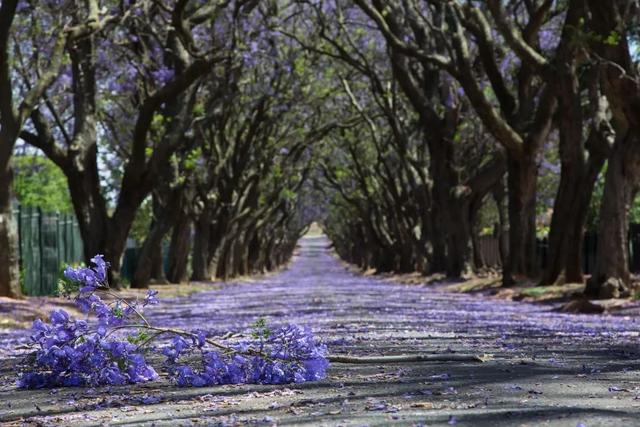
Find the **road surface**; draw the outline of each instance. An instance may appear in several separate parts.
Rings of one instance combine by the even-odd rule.
[[[361,426],[365,425],[550,426],[640,426],[640,324],[638,319],[623,316],[562,314],[549,305],[506,301],[474,295],[437,292],[427,286],[395,284],[351,272],[330,253],[329,242],[323,237],[305,237],[289,267],[282,272],[249,282],[227,283],[210,291],[164,301],[147,316],[156,324],[189,328],[204,328],[218,335],[230,331],[246,331],[257,318],[264,316],[273,324],[295,323],[308,326],[327,343],[331,354],[377,355],[448,353],[493,354],[494,360],[485,363],[461,362],[353,365],[333,364],[325,381],[289,386],[242,385],[179,389],[166,382],[134,386],[91,389],[17,390],[13,384],[16,359],[8,350],[0,361],[0,423],[26,425],[326,425]],[[0,335],[0,346],[10,346],[26,337],[25,331],[5,330]]]

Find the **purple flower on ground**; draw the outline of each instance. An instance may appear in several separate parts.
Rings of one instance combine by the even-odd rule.
[[[155,305],[159,303],[159,300],[157,299],[158,291],[156,290],[149,289],[145,297],[143,304],[143,306],[151,305]]]
[[[31,340],[38,346],[29,369],[20,373],[17,382],[20,388],[34,388],[76,386],[121,385],[151,381],[159,377],[154,368],[147,363],[141,351],[157,332],[173,335],[169,345],[161,350],[167,359],[165,366],[171,378],[180,386],[202,386],[220,384],[250,383],[269,384],[299,383],[324,379],[329,365],[326,346],[314,337],[310,329],[292,325],[282,327],[271,333],[264,323],[255,339],[238,343],[223,352],[207,350],[207,331],[177,331],[152,328],[140,312],[145,306],[158,304],[157,291],[149,290],[142,303],[117,298],[113,301],[105,302],[95,292],[106,287],[108,265],[100,254],[91,259],[92,267],[67,268],[64,273],[67,279],[79,285],[79,293],[74,302],[85,313],[95,315],[95,322],[73,319],[65,310],[53,310],[48,324],[39,319],[33,323]],[[178,359],[191,353],[201,356],[199,366],[180,364]],[[122,339],[121,331],[130,327],[137,332]],[[127,323],[135,317],[138,323]],[[154,331],[150,334],[146,326]]]
[[[51,323],[55,325],[65,324],[69,319],[69,315],[66,311],[61,309],[53,310],[50,316]]]
[[[250,357],[224,354],[214,351],[204,351],[201,358],[201,370],[196,370],[191,366],[178,364],[179,357],[188,349],[189,345],[182,337],[175,337],[169,345],[162,350],[167,359],[167,364],[170,375],[179,386],[204,386],[209,385],[247,383],[271,384],[299,383],[319,380],[326,377],[326,371],[329,365],[326,346],[318,342],[309,329],[293,325],[288,325],[277,330],[266,340],[245,341],[234,345],[235,350],[247,353],[261,349],[266,358],[258,354]],[[193,337],[194,345],[201,348],[200,342],[204,342],[204,335],[200,333]]]

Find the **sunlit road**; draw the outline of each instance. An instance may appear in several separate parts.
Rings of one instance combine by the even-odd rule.
[[[56,391],[19,391],[6,382],[0,390],[0,420],[58,425],[80,424],[231,425],[259,424],[264,425],[383,425],[538,426],[545,425],[584,426],[640,426],[640,324],[634,319],[610,316],[571,315],[554,312],[550,306],[503,301],[476,296],[436,292],[425,286],[396,284],[352,273],[330,254],[329,242],[324,237],[302,238],[299,251],[287,270],[254,281],[223,284],[221,288],[163,302],[149,317],[154,323],[192,328],[205,328],[216,334],[246,330],[261,315],[273,324],[294,323],[310,326],[328,345],[332,354],[381,355],[445,352],[493,354],[495,360],[485,363],[422,363],[383,365],[333,365],[326,381],[288,386],[225,386],[195,389],[180,389],[164,383],[106,389],[68,389]],[[10,378],[12,361],[3,360],[3,378]]]

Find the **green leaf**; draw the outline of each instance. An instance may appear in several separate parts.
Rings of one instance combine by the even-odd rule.
[[[613,31],[604,39],[603,43],[608,45],[615,46],[619,44],[620,40],[620,34],[614,31]]]
[[[140,344],[146,341],[149,337],[149,336],[145,331],[141,331],[137,334],[133,335],[128,335],[126,340],[133,344]]]

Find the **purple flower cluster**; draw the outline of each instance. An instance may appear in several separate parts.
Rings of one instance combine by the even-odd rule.
[[[173,337],[168,345],[162,349],[169,375],[178,385],[187,386],[246,383],[278,384],[319,380],[325,377],[328,363],[326,346],[316,339],[308,328],[290,325],[271,333],[262,319],[257,324],[259,328],[254,340],[241,342],[231,347],[209,341],[204,332],[192,332],[152,327],[141,313],[146,306],[158,304],[157,291],[149,290],[143,301],[127,301],[112,294],[114,301],[106,303],[97,295],[97,291],[108,291],[107,276],[108,263],[99,255],[91,259],[93,267],[66,268],[64,274],[70,288],[79,291],[74,301],[83,313],[95,315],[96,321],[91,324],[84,320],[74,320],[65,310],[56,310],[51,313],[49,324],[37,319],[34,323],[32,339],[38,348],[29,358],[30,366],[18,376],[18,386],[24,388],[38,388],[64,386],[122,385],[151,381],[158,377],[154,368],[147,364],[142,352],[151,348],[145,346],[155,337],[167,334]],[[200,357],[199,369],[179,361],[189,357],[192,362],[194,354]],[[137,332],[125,336],[124,340],[118,338],[122,331],[132,329]],[[208,349],[211,343],[223,348],[223,352]]]
[[[315,338],[309,329],[294,325],[288,325],[277,330],[266,339],[242,342],[233,346],[237,353],[226,354],[216,351],[204,351],[205,341],[201,334],[194,336],[190,342],[179,336],[175,337],[169,345],[162,350],[167,359],[167,367],[170,375],[179,386],[205,386],[221,384],[255,383],[262,384],[274,384],[297,383],[320,380],[326,377],[326,372],[329,365],[326,346]],[[186,364],[179,364],[180,355],[193,353],[194,348],[200,351],[200,370]]]
[[[149,290],[141,304],[137,301],[126,301],[119,299],[110,304],[105,303],[95,292],[100,289],[109,289],[106,283],[108,263],[104,262],[103,255],[98,255],[90,259],[95,267],[91,268],[82,267],[76,268],[67,267],[64,272],[65,277],[79,288],[75,301],[79,309],[84,313],[89,314],[93,313],[97,319],[97,334],[103,337],[107,334],[108,327],[117,327],[125,325],[130,320],[140,320],[144,306],[158,304],[157,295],[159,291]]]
[[[137,346],[126,341],[108,340],[99,333],[90,331],[87,321],[75,320],[64,310],[56,310],[51,313],[50,324],[38,320],[34,321],[32,339],[38,346],[33,362],[35,370],[22,373],[18,379],[18,386],[24,388],[38,388],[62,386],[103,385],[118,385],[148,381],[157,378],[157,374],[153,368],[147,364],[143,356],[137,352]]]
[[[156,378],[157,374],[153,368],[147,364],[138,347],[131,342],[116,339],[109,334],[109,328],[120,327],[133,319],[140,319],[143,307],[158,303],[157,292],[150,290],[140,305],[137,301],[128,302],[118,299],[111,303],[104,302],[95,292],[108,289],[107,280],[108,263],[105,262],[101,254],[91,258],[92,267],[65,268],[66,287],[79,290],[75,302],[78,308],[86,314],[94,314],[97,320],[94,328],[90,328],[87,320],[73,320],[65,310],[52,311],[49,325],[39,319],[34,322],[32,339],[38,348],[34,355],[34,370],[22,373],[18,380],[18,386],[26,388],[38,388],[59,386],[102,385],[118,385],[148,381]]]
[[[165,85],[174,78],[175,74],[174,70],[168,68],[163,66],[151,72],[152,76],[156,82],[159,86]]]
[[[105,287],[106,285],[108,264],[104,260],[103,255],[96,255],[91,260],[94,267],[93,268],[83,267],[73,268],[69,266],[65,268],[64,275],[67,279],[74,283],[79,285],[79,292],[83,293],[88,292],[92,292],[101,287]]]

